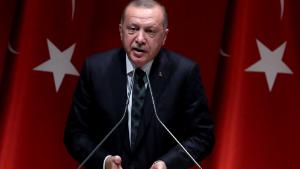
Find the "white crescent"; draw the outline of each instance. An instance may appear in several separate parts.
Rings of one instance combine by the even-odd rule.
[[[72,21],[74,18],[75,13],[76,1],[74,0],[72,0]]]
[[[12,46],[10,42],[8,42],[8,49],[11,53],[16,54],[20,54],[20,52],[16,51]]]
[[[221,56],[230,57],[230,55],[224,52],[224,51],[221,47],[220,52]]]
[[[281,20],[283,18],[284,12],[284,7],[285,1],[284,0],[280,0],[281,8]]]

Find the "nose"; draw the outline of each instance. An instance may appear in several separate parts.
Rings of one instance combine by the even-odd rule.
[[[145,43],[145,36],[143,31],[141,29],[138,33],[136,38],[135,41],[138,45],[144,45]]]

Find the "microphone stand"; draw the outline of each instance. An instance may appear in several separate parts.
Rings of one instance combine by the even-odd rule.
[[[77,169],[80,169],[91,157],[98,149],[107,139],[115,130],[121,123],[125,117],[126,115],[126,111],[128,107],[129,102],[129,98],[133,89],[133,82],[134,84],[133,78],[132,76],[131,81],[131,83],[132,85],[129,85],[129,92],[127,96],[126,104],[123,114],[121,118],[116,124],[109,132],[97,145],[88,155],[80,164]],[[133,76],[135,74],[135,69],[133,72]]]
[[[196,162],[196,161],[186,149],[178,140],[173,134],[165,125],[161,120],[158,115],[157,112],[155,102],[152,91],[152,89],[148,75],[146,75],[150,91],[152,102],[154,110],[155,115],[157,119],[159,122],[163,127],[171,136],[178,144],[185,152],[196,165],[199,169],[203,169],[202,168],[198,162]]]

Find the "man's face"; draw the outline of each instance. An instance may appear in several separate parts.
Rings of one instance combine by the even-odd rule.
[[[167,35],[168,31],[169,30],[163,27],[163,13],[162,9],[158,6],[151,8],[136,7],[132,6],[128,6],[125,12],[123,23],[119,25],[120,34],[122,43],[130,59],[137,67],[141,67],[151,60],[156,56],[160,49],[164,45]]]

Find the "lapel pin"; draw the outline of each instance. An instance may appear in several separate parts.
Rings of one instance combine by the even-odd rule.
[[[163,76],[162,72],[159,72],[158,75],[159,77],[163,77]]]

